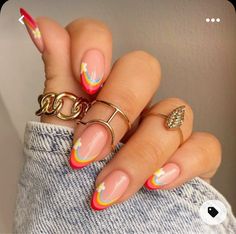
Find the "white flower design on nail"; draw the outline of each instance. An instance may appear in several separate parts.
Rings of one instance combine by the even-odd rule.
[[[82,63],[81,66],[81,75],[83,72],[87,72],[87,63]]]
[[[160,169],[153,174],[158,177],[158,178],[164,175],[165,173],[163,169],[162,168]]]
[[[34,38],[40,38],[41,36],[41,32],[40,34],[39,28],[36,28],[36,29],[32,31],[34,36]]]
[[[103,191],[103,189],[104,191],[106,187],[105,186],[104,182],[102,183],[98,186],[96,190],[99,192]]]
[[[79,138],[73,147],[75,149],[77,149],[81,147],[82,146],[81,139],[82,138]]]

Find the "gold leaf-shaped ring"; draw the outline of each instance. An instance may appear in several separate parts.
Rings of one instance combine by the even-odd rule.
[[[176,108],[167,115],[159,113],[155,114],[153,113],[149,113],[142,115],[142,118],[149,116],[155,116],[160,117],[165,119],[165,126],[167,130],[175,130],[179,131],[180,135],[180,145],[182,145],[184,140],[183,132],[182,131],[181,126],[184,124],[185,106],[183,105]]]

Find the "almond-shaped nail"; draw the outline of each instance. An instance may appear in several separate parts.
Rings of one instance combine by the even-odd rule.
[[[111,172],[97,188],[93,195],[91,202],[91,207],[96,210],[102,210],[110,206],[116,202],[124,193],[126,191],[130,181],[128,175],[124,172],[120,170],[116,170],[116,171]]]
[[[82,59],[80,70],[80,80],[83,88],[87,93],[91,95],[96,93],[99,89],[101,87],[104,74],[105,67],[104,62],[104,56],[99,50],[93,49],[86,51]]]
[[[180,169],[179,166],[173,163],[168,163],[163,167],[158,170],[146,181],[145,186],[147,188],[151,190],[155,190],[160,188],[163,186],[168,184],[172,182],[178,177],[180,173]]]
[[[27,11],[22,8],[20,8],[20,13],[22,17],[23,15],[23,21],[30,36],[33,42],[40,52],[42,53],[43,51],[44,46],[41,33],[36,22],[30,15]]]
[[[72,149],[69,161],[70,164],[73,169],[78,169],[84,167],[90,163],[100,154],[107,142],[109,136],[108,133],[107,129],[103,126],[99,124],[93,124],[86,128],[82,134],[78,139],[74,145]]]

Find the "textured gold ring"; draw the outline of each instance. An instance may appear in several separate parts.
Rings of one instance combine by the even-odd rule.
[[[114,150],[114,145],[115,135],[114,130],[110,123],[116,115],[117,114],[119,114],[125,121],[127,126],[127,130],[129,130],[131,128],[131,124],[127,116],[120,108],[113,104],[102,100],[95,100],[91,103],[91,107],[92,106],[98,103],[103,104],[113,109],[113,111],[111,115],[109,116],[107,120],[97,119],[93,119],[88,121],[84,121],[80,119],[76,121],[78,122],[76,123],[80,123],[84,125],[97,123],[101,124],[107,128],[111,134],[111,145]]]
[[[39,95],[38,100],[40,107],[35,113],[38,116],[44,115],[55,116],[60,119],[63,120],[82,119],[87,112],[90,106],[90,102],[86,99],[81,97],[78,97],[71,93],[67,92],[58,93],[50,92],[51,93],[47,93]],[[64,104],[65,99],[67,99],[71,101],[72,102],[70,114],[67,115],[62,113],[62,111]]]
[[[182,145],[184,141],[184,138],[183,133],[181,127],[183,125],[184,121],[185,110],[185,106],[183,105],[184,106],[180,106],[174,109],[170,114],[166,115],[161,113],[157,113],[157,114],[149,112],[149,113],[143,115],[142,118],[144,118],[150,116],[155,116],[160,117],[164,119],[165,119],[165,126],[167,129],[168,130],[176,130],[179,132],[180,138],[180,145]]]

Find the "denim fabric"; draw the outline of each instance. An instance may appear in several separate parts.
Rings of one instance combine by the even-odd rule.
[[[128,200],[120,204],[111,207],[102,211],[95,211],[90,208],[90,201],[94,188],[94,184],[96,177],[103,167],[115,154],[111,154],[105,159],[94,163],[80,170],[72,170],[68,164],[68,159],[72,145],[73,130],[69,128],[34,122],[29,122],[26,127],[24,152],[26,160],[19,183],[19,190],[16,209],[14,227],[14,233],[32,234],[43,233],[63,234],[70,233],[102,234],[147,233],[199,233],[203,234],[216,233],[236,233],[236,222],[231,210],[230,206],[222,195],[211,186],[198,178],[191,181],[178,188],[167,191],[150,191],[143,188]],[[228,212],[227,218],[222,224],[215,226],[209,226],[202,221],[199,215],[199,209],[204,201],[214,199],[221,200],[227,208]]]

